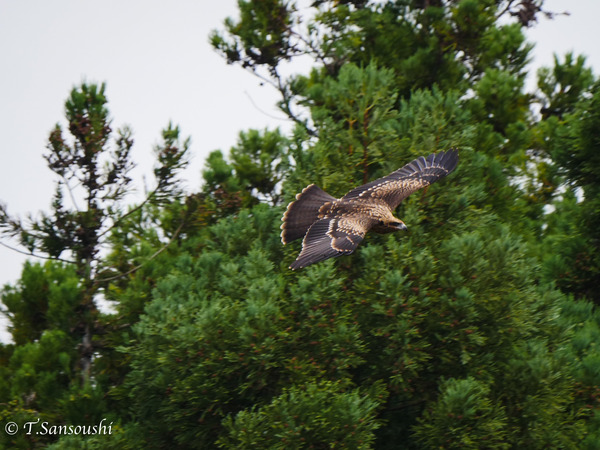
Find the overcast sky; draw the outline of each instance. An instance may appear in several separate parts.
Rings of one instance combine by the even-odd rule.
[[[21,215],[48,209],[54,189],[53,179],[43,157],[49,132],[57,122],[63,122],[64,102],[72,88],[83,81],[107,83],[107,95],[114,128],[127,124],[133,129],[135,142],[133,157],[140,167],[137,173],[149,175],[152,165],[152,148],[159,140],[161,130],[170,122],[180,125],[183,135],[192,137],[193,162],[186,174],[188,188],[192,191],[198,189],[204,157],[214,149],[227,150],[235,143],[240,130],[282,127],[285,131],[291,127],[274,105],[278,98],[273,89],[259,84],[259,80],[237,66],[229,66],[208,44],[208,35],[212,29],[219,28],[227,16],[237,17],[237,0],[159,0],[51,0],[0,0],[0,201],[8,205],[11,213]],[[543,18],[528,33],[529,40],[536,44],[531,72],[541,65],[551,65],[553,52],[563,56],[568,51],[586,55],[596,75],[600,72],[600,49],[598,45],[597,18],[600,14],[600,0],[546,1],[545,9],[556,12],[569,11],[571,16],[558,16],[552,21]],[[0,285],[17,281],[25,257],[0,246]]]

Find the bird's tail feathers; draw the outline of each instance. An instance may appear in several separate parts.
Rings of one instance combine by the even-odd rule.
[[[318,218],[319,210],[324,204],[335,200],[336,199],[312,183],[304,189],[301,193],[297,194],[296,199],[288,205],[287,209],[282,218],[281,233],[282,244],[286,244],[294,240],[304,237],[308,229]]]

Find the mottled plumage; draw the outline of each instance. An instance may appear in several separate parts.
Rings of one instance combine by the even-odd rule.
[[[326,259],[353,252],[370,229],[381,234],[406,229],[405,223],[393,216],[393,212],[402,201],[412,193],[433,183],[453,171],[458,164],[458,150],[452,149],[448,151],[417,158],[405,166],[386,176],[353,189],[340,199],[335,198],[313,184],[305,188],[288,207],[282,218],[281,237],[283,244],[303,237],[302,250],[297,259],[290,265],[291,269],[301,268]]]

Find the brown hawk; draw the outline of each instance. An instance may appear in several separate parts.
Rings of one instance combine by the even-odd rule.
[[[458,161],[458,152],[455,148],[448,151],[432,154],[426,157],[420,157],[401,168],[384,177],[355,188],[338,200],[313,184],[306,187],[287,208],[282,218],[281,237],[283,245],[303,237],[302,250],[296,260],[290,265],[290,269],[298,269],[329,258],[352,253],[369,230],[384,233],[407,229],[402,221],[393,216],[393,212],[402,201],[412,193],[435,182],[449,174],[456,168]]]

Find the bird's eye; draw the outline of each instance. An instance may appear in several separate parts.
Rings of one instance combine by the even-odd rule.
[[[380,225],[384,225],[384,222],[381,220],[379,220],[378,223]]]

